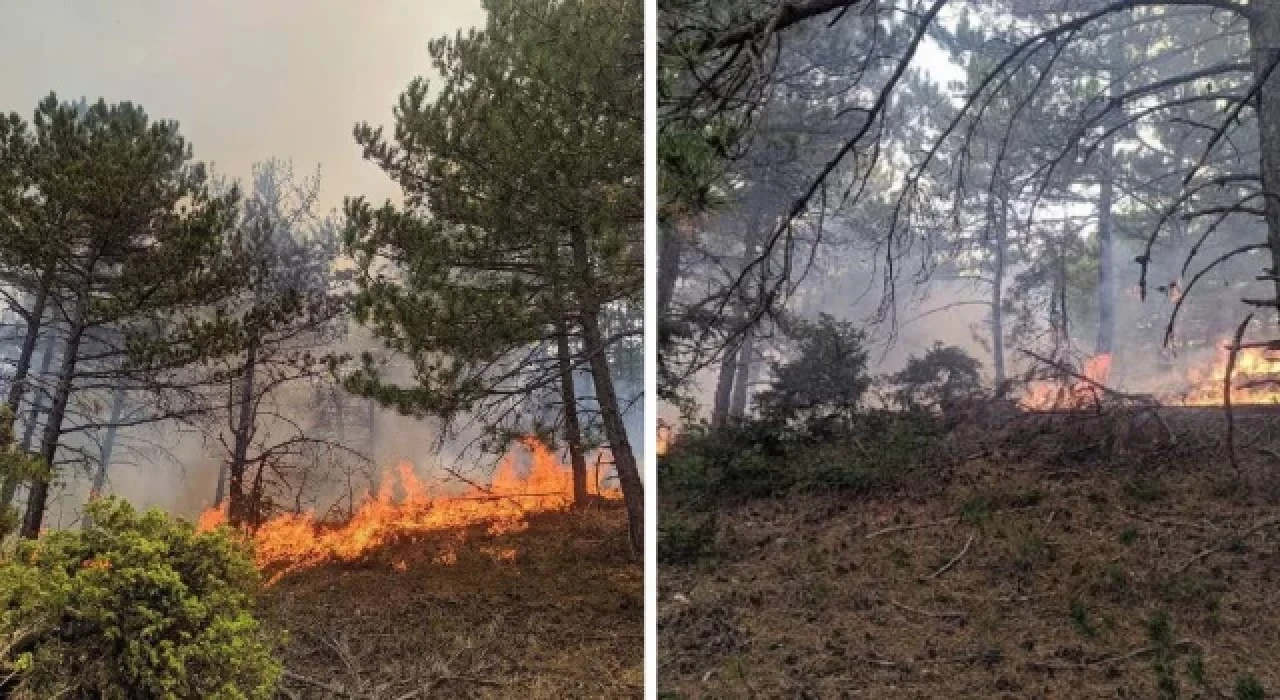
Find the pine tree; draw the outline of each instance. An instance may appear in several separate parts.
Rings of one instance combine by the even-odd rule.
[[[557,399],[562,407],[559,433],[573,443],[576,418],[562,419],[576,402],[564,388],[564,349],[571,357],[570,370],[586,369],[592,377],[601,422],[627,503],[634,547],[640,548],[643,491],[608,358],[621,340],[639,335],[635,327],[608,336],[601,319],[620,306],[638,306],[642,288],[642,188],[643,156],[642,5],[635,0],[491,0],[485,29],[431,42],[429,51],[444,82],[432,98],[426,81],[415,80],[400,99],[393,138],[364,124],[355,130],[366,156],[383,168],[405,191],[405,205],[374,208],[361,197],[347,201],[348,245],[360,268],[356,314],[412,365],[412,382],[403,386],[381,378],[371,359],[348,380],[352,388],[406,412],[452,418],[465,414],[484,422],[496,448],[523,431],[551,432],[555,426],[540,425],[538,406]]]

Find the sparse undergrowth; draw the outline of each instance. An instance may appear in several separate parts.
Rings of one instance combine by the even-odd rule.
[[[701,542],[681,545],[692,556],[668,557],[660,573],[660,685],[665,697],[1042,698],[1266,698],[1280,689],[1280,616],[1273,604],[1279,549],[1274,543],[1275,529],[1255,528],[1276,518],[1280,509],[1259,494],[1252,500],[1225,491],[1205,463],[1057,469],[1032,460],[973,459],[959,464],[929,489],[887,489],[829,494],[795,488],[771,498],[722,500],[695,510],[685,500],[662,500],[662,520],[704,525]]]

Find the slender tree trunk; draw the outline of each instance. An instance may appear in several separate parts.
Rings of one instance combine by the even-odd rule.
[[[20,450],[25,454],[30,452],[39,420],[40,414],[44,412],[45,394],[39,393],[35,398],[27,414]],[[7,474],[0,486],[0,511],[7,512],[11,506],[21,480],[17,474]],[[55,342],[54,338],[48,337],[44,344],[39,371],[39,376],[47,376],[53,359]],[[10,534],[7,527],[0,525],[0,539]]]
[[[103,443],[99,466],[95,474],[91,491],[91,498],[95,498],[101,495],[105,489],[113,452],[114,445],[119,428],[118,424],[124,409],[126,393],[123,389],[117,388],[114,393],[109,423]]]
[[[1276,275],[1275,286],[1276,299],[1280,300],[1280,68],[1274,68],[1280,59],[1280,2],[1252,2],[1248,8],[1251,15],[1250,27],[1255,79],[1261,80],[1270,73],[1269,78],[1258,94],[1257,109],[1261,148],[1260,169],[1263,190],[1266,195],[1264,199],[1272,273]]]
[[[712,428],[721,428],[727,425],[738,363],[738,357],[740,345],[736,344],[725,349],[725,353],[720,363],[720,368],[713,403],[711,424]]]
[[[634,552],[643,553],[644,494],[639,469],[626,432],[608,363],[605,346],[596,314],[584,313],[582,317],[582,326],[584,345],[595,387],[603,425],[617,471],[627,510],[631,544]]]
[[[1098,331],[1094,351],[1095,355],[1111,355],[1111,377],[1116,375],[1116,300],[1117,292],[1114,242],[1116,157],[1115,144],[1107,144],[1102,151],[1099,196],[1097,208],[1098,264]],[[1117,98],[1123,94],[1123,77],[1126,72],[1124,35],[1123,31],[1112,39],[1110,51],[1110,76],[1109,93],[1112,98]],[[1124,114],[1115,114],[1116,119],[1122,119]]]
[[[574,505],[580,508],[588,505],[587,470],[583,448],[576,393],[574,382],[568,333],[568,324],[562,320],[557,331],[557,348],[561,385],[564,425],[564,438],[568,446],[570,456],[573,479]]]
[[[27,509],[21,532],[22,537],[35,540],[39,535],[47,502],[49,486],[54,469],[56,455],[62,433],[62,425],[73,386],[80,344],[86,329],[86,316],[88,301],[88,292],[82,292],[77,300],[73,318],[69,323],[68,334],[58,374],[58,380],[53,400],[45,426],[41,444],[40,455],[46,466],[47,472],[43,478],[34,479],[28,496]]]
[[[993,221],[995,244],[995,256],[992,286],[991,309],[991,337],[995,385],[1002,388],[1006,380],[1006,360],[1005,356],[1003,306],[1003,288],[1005,281],[1008,225],[1007,206],[1002,198],[998,198],[992,207],[994,216]]]
[[[678,233],[670,223],[665,222],[659,224],[658,278],[657,303],[658,301],[657,317],[660,324],[666,319],[679,275],[682,244]]]
[[[238,402],[238,414],[235,426],[233,450],[228,468],[229,480],[229,497],[228,518],[231,526],[240,526],[249,520],[250,508],[246,500],[244,481],[249,447],[252,437],[254,418],[253,401],[257,357],[259,338],[254,334],[250,336],[246,350],[246,362]]]
[[[377,442],[377,409],[378,405],[376,400],[369,399],[367,403],[367,414],[366,418],[367,422],[367,454],[370,459],[375,459]]]
[[[224,461],[219,468],[217,481],[215,489],[214,508],[220,508],[226,498],[226,492],[228,473],[228,463]]]
[[[630,543],[634,553],[643,553],[644,535],[644,489],[636,459],[627,434],[608,362],[607,349],[599,324],[600,305],[592,296],[595,286],[586,231],[574,230],[571,237],[574,277],[578,284],[578,301],[583,344],[596,391],[596,398],[601,414],[602,423],[618,476],[628,516]]]
[[[1097,298],[1098,302],[1098,332],[1094,351],[1096,355],[1111,354],[1115,349],[1116,319],[1115,305],[1116,289],[1114,257],[1114,169],[1109,162],[1102,168],[1098,206],[1098,262],[1099,270]]]
[[[42,276],[42,283],[34,299],[28,315],[26,333],[15,368],[15,372],[7,397],[7,404],[12,414],[16,417],[25,393],[30,366],[39,338],[45,308],[47,304],[52,275],[51,269],[47,269]]]
[[[749,401],[750,385],[755,364],[755,341],[753,329],[748,329],[743,336],[742,342],[739,348],[737,362],[734,373],[734,384],[732,397],[730,401],[728,414],[730,418],[741,419],[745,416]]]
[[[29,412],[24,430],[21,446],[22,452],[29,452],[32,448],[39,421],[39,416],[46,411],[46,394],[42,392],[37,394]],[[55,353],[55,339],[50,337],[43,351],[39,373],[41,377],[48,376]]]

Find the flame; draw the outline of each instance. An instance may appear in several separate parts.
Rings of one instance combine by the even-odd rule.
[[[659,421],[657,427],[656,450],[657,456],[662,456],[666,454],[670,446],[671,441],[673,437],[673,431],[672,427],[664,422]]]
[[[1280,404],[1280,351],[1262,347],[1248,347],[1241,349],[1236,358],[1232,378],[1232,389],[1231,396],[1233,404]],[[1206,369],[1194,368],[1188,372],[1187,378],[1191,388],[1181,399],[1182,405],[1195,406],[1219,406],[1224,404],[1226,371],[1230,360],[1230,340],[1220,343],[1214,362]]]
[[[1090,381],[1075,379],[1069,382],[1057,381],[1037,381],[1029,383],[1019,404],[1027,411],[1074,410],[1087,408],[1096,404],[1098,393],[1097,385],[1105,385],[1110,373],[1112,358],[1111,354],[1100,354],[1087,359],[1079,373]]]
[[[573,502],[573,473],[541,442],[530,437],[518,441],[532,459],[527,475],[519,476],[514,455],[509,453],[502,458],[488,487],[473,483],[464,494],[446,495],[421,482],[409,462],[400,462],[382,480],[377,495],[365,498],[348,521],[340,525],[321,523],[313,513],[284,513],[265,522],[251,534],[258,568],[274,572],[272,582],[291,572],[329,562],[358,560],[390,542],[417,538],[430,534],[439,536],[441,549],[432,559],[436,564],[451,565],[457,562],[457,548],[465,539],[466,528],[483,525],[491,536],[520,532],[527,528],[529,514],[569,509]],[[204,532],[226,523],[225,510],[209,509],[200,516],[197,527]],[[590,495],[611,499],[622,497],[618,489],[587,484]],[[490,548],[485,551],[497,561],[515,561],[516,550]],[[401,558],[392,565],[396,570],[408,569],[408,562]],[[396,499],[397,486],[402,497]]]
[[[1232,375],[1232,404],[1237,405],[1280,405],[1280,348],[1264,347],[1243,347],[1237,355]],[[1206,406],[1223,406],[1225,397],[1224,384],[1230,359],[1231,340],[1224,340],[1218,344],[1217,353],[1209,363],[1188,369],[1182,380],[1183,390],[1169,389],[1167,380],[1164,387],[1153,392],[1153,396],[1163,405]],[[1096,404],[1096,388],[1082,379],[1069,382],[1039,381],[1030,383],[1020,403],[1025,410],[1035,411],[1088,409]],[[1083,376],[1105,386],[1111,364],[1111,355],[1099,355],[1087,361],[1081,372]]]

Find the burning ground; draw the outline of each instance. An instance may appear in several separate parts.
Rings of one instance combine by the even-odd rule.
[[[950,429],[898,479],[708,504],[669,493],[663,500],[664,551],[660,591],[660,688],[669,697],[1045,698],[1264,697],[1256,690],[1280,690],[1280,621],[1274,605],[1275,576],[1280,569],[1280,502],[1274,441],[1280,417],[1272,408],[1254,406],[1237,415],[1242,475],[1236,476],[1224,454],[1222,411],[1196,407],[1113,408],[1089,414],[1009,412]],[[803,459],[853,462],[844,445],[819,447],[826,452],[790,455],[792,469],[805,469]],[[684,460],[678,438],[665,462]],[[687,544],[696,535],[708,544],[699,547]]]
[[[568,470],[546,449],[530,441],[521,455],[510,455],[501,462],[491,482],[451,493],[417,479],[409,465],[399,465],[347,520],[325,523],[309,515],[281,515],[263,524],[253,536],[258,564],[269,581],[263,597],[268,619],[289,638],[281,656],[287,670],[281,693],[289,698],[565,698],[638,697],[643,687],[642,638],[643,597],[642,566],[628,551],[625,516],[619,495],[607,488],[594,488],[594,506],[571,511],[572,483]],[[215,511],[204,514],[201,527],[216,527],[222,515]]]

